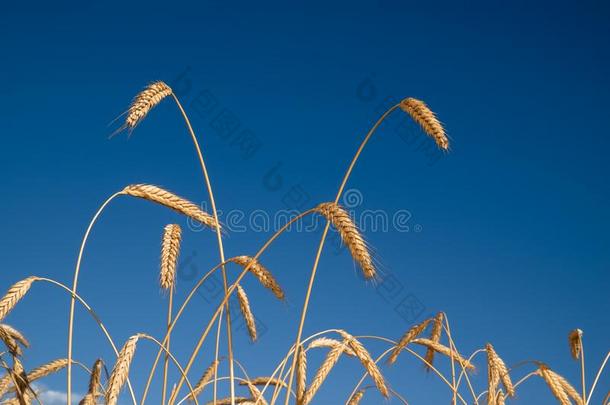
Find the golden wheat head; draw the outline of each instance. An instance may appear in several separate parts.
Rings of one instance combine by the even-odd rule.
[[[309,404],[322,384],[338,361],[343,352],[343,348],[348,344],[342,344],[341,346],[333,348],[329,351],[325,359],[317,371],[310,384],[303,395],[302,402],[303,405]]]
[[[422,322],[411,327],[401,338],[391,353],[388,359],[388,364],[393,364],[396,360],[401,351],[410,343],[416,338],[423,333],[429,324],[433,319],[427,319]]]
[[[473,370],[475,369],[474,365],[458,353],[456,351],[452,351],[449,347],[433,341],[429,339],[421,338],[417,338],[412,341],[412,343],[424,346],[424,347],[431,348],[437,352],[442,354],[458,362],[464,369],[468,369]]]
[[[124,345],[119,353],[118,357],[109,379],[108,383],[108,387],[106,395],[106,401],[107,405],[116,405],[117,403],[119,394],[121,389],[127,380],[129,374],[129,370],[135,353],[137,342],[141,335],[135,335],[130,337]]]
[[[339,331],[347,344],[354,352],[367,372],[368,372],[380,393],[387,399],[389,396],[389,391],[384,378],[375,362],[369,353],[365,348],[355,337],[344,331]]]
[[[579,359],[582,351],[582,337],[583,333],[581,329],[576,329],[571,331],[568,338],[571,352],[573,359]]]
[[[284,292],[275,278],[269,270],[259,262],[252,257],[248,256],[237,256],[228,260],[233,262],[244,268],[249,266],[248,271],[255,275],[261,284],[266,288],[272,291],[272,292],[279,300],[284,300],[285,296]]]
[[[122,193],[131,196],[140,198],[162,205],[199,222],[204,225],[214,229],[219,225],[213,217],[199,208],[198,206],[191,202],[168,191],[156,186],[147,184],[136,184],[128,186],[122,190]]]
[[[443,312],[439,312],[434,318],[432,325],[429,340],[439,343],[440,341],[441,335],[443,328],[443,324],[444,316]],[[426,361],[425,367],[427,371],[430,371],[433,364],[435,352],[432,348],[428,348],[424,357]]]
[[[189,394],[188,399],[190,401],[194,401],[195,397],[199,395],[202,392],[206,385],[211,379],[214,375],[217,368],[220,362],[220,359],[214,360],[204,372],[202,376],[197,383],[193,388],[193,392]]]
[[[492,345],[488,343],[486,346],[487,355],[488,359],[488,369],[490,374],[495,374],[494,379],[500,378],[508,396],[513,397],[515,394],[515,390],[514,386],[510,377],[509,371],[503,360],[499,356],[496,352]]]
[[[163,100],[163,99],[172,94],[172,90],[168,85],[161,81],[157,81],[150,84],[134,98],[128,109],[125,122],[124,127],[131,131],[143,120],[150,111],[153,108]]]
[[[164,232],[162,240],[161,258],[160,283],[161,287],[165,290],[173,289],[175,285],[176,275],[176,270],[178,258],[180,252],[180,248],[182,231],[179,225],[175,224],[169,224],[164,228]]]
[[[426,134],[433,138],[439,148],[443,150],[449,150],[449,141],[442,125],[432,110],[422,101],[412,98],[405,98],[400,104],[400,108],[409,115],[411,116],[414,121],[418,123]]]
[[[365,393],[365,390],[359,390],[351,397],[347,404],[348,405],[359,405]]]
[[[338,231],[342,241],[348,248],[352,256],[362,270],[365,278],[370,279],[376,277],[376,272],[371,255],[363,237],[352,219],[346,210],[336,203],[332,202],[319,204],[314,210],[325,217]]]
[[[251,310],[248,297],[244,289],[238,283],[236,291],[240,309],[246,323],[247,328],[250,338],[253,342],[257,340],[257,331],[256,326],[255,319]]]
[[[307,355],[304,346],[300,343],[298,347],[297,358],[296,381],[296,393],[297,405],[303,405],[304,397],[306,389],[307,377]]]

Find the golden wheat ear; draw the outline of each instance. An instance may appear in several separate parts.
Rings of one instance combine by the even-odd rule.
[[[400,339],[396,346],[392,351],[388,359],[388,364],[393,364],[397,359],[400,353],[406,346],[423,333],[429,324],[432,320],[431,318],[425,320],[422,322],[413,326],[408,330],[404,334]]]
[[[447,151],[449,148],[449,141],[444,128],[434,113],[423,101],[412,98],[405,98],[400,104],[400,108],[410,116],[411,116],[414,121],[420,125],[424,132],[432,138],[440,149]]]
[[[250,338],[254,343],[257,339],[257,332],[255,320],[250,306],[248,297],[245,291],[241,286],[242,285],[237,284],[237,291],[236,291],[240,309],[244,318]]]
[[[161,81],[157,81],[150,84],[134,97],[126,113],[126,118],[123,125],[115,134],[125,129],[132,132],[140,122],[146,117],[149,112],[165,98],[173,94],[172,89],[165,83]]]
[[[206,385],[211,379],[213,377],[216,370],[220,362],[220,359],[214,360],[204,372],[202,376],[194,387],[192,392],[188,395],[188,401],[193,402],[198,395],[202,392]]]
[[[347,404],[348,405],[359,405],[365,393],[365,390],[359,390],[351,397]]]
[[[39,279],[36,277],[29,277],[25,279],[18,282],[11,286],[4,296],[0,301],[0,321],[4,319],[8,314],[16,305],[26,294],[29,290],[31,286],[34,281]]]
[[[271,272],[257,260],[249,256],[236,256],[228,260],[244,268],[248,267],[248,269],[259,281],[263,286],[271,291],[278,299],[283,300],[285,299],[285,294],[281,287]]]
[[[179,225],[175,224],[169,224],[164,228],[164,232],[162,240],[160,272],[160,286],[165,290],[170,290],[175,287],[177,262],[180,251],[181,239],[182,231]]]
[[[570,398],[578,405],[583,405],[582,397],[580,395],[567,380],[560,375],[551,370],[549,367],[543,364],[539,368],[538,373],[544,380],[552,393],[562,405],[571,405]]]
[[[376,270],[372,258],[371,254],[361,233],[347,211],[338,204],[333,202],[327,202],[317,206],[314,210],[327,219],[338,231],[342,241],[348,248],[352,256],[361,268],[365,278],[370,279],[375,278],[376,274]]]
[[[119,394],[121,389],[127,380],[129,374],[129,370],[135,353],[137,343],[141,335],[137,334],[129,338],[119,353],[118,357],[109,379],[108,383],[108,387],[106,395],[106,401],[107,405],[116,405],[117,403]]]
[[[499,356],[492,345],[488,343],[486,346],[486,350],[488,359],[488,374],[490,375],[490,379],[497,386],[498,380],[501,380],[506,392],[509,397],[514,397],[515,393],[515,389],[510,376],[509,371],[503,360]]]
[[[569,343],[570,348],[572,356],[575,360],[580,358],[582,350],[582,339],[583,331],[579,329],[574,329],[576,330],[571,331],[568,337]]]

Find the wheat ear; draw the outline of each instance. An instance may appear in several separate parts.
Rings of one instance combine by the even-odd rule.
[[[580,355],[582,351],[582,337],[583,333],[581,329],[576,329],[571,331],[568,337],[569,343],[570,348],[572,356],[575,360],[580,358]]]
[[[151,109],[161,102],[166,97],[172,94],[172,90],[168,85],[161,81],[157,81],[150,84],[142,91],[136,95],[128,109],[124,126],[131,131],[144,119]]]
[[[244,268],[248,266],[251,273],[256,276],[260,283],[266,288],[272,291],[272,292],[278,299],[283,300],[285,299],[285,295],[279,284],[270,271],[257,260],[249,256],[236,256],[228,260]]]
[[[119,393],[126,381],[129,374],[129,369],[135,353],[137,343],[141,335],[137,334],[129,338],[122,348],[113,369],[108,382],[108,387],[106,395],[106,399],[107,405],[116,405],[118,400]]]
[[[354,352],[359,359],[365,369],[371,377],[376,386],[379,391],[385,398],[389,398],[389,391],[385,382],[385,380],[380,371],[376,363],[365,348],[356,338],[344,331],[338,331],[342,336],[349,346]]]
[[[38,279],[35,277],[29,277],[25,279],[18,282],[11,286],[4,296],[0,301],[0,321],[4,319],[8,314],[25,295],[30,288],[33,282]]]
[[[237,284],[237,296],[239,304],[240,309],[244,318],[250,338],[253,342],[257,340],[257,332],[255,320],[252,312],[250,307],[249,300],[245,291],[241,286],[242,285]]]
[[[30,344],[29,342],[26,338],[21,332],[9,325],[5,324],[0,324],[0,329],[1,329],[5,332],[11,337],[24,347],[27,348],[31,345]]]
[[[498,377],[500,378],[508,396],[513,398],[515,394],[515,389],[511,379],[508,369],[503,361],[496,352],[492,345],[488,343],[486,346],[486,350],[488,358],[488,366],[491,370],[496,372]]]
[[[79,403],[79,405],[96,405],[96,399],[94,395],[90,393],[87,393],[81,400]]]
[[[164,229],[162,241],[160,275],[160,286],[165,290],[169,290],[174,288],[176,279],[176,270],[178,258],[180,251],[181,239],[182,231],[180,226],[176,224],[169,224]]]
[[[412,117],[413,120],[419,124],[426,134],[433,138],[439,148],[443,150],[449,150],[449,142],[445,130],[433,111],[422,101],[412,98],[405,98],[400,104],[400,108],[405,112]]]
[[[339,346],[344,346],[343,343],[337,340],[325,337],[320,337],[310,342],[307,349],[320,348],[335,348]],[[348,347],[344,347],[344,353],[350,357],[354,357],[355,353]]]
[[[296,399],[297,405],[303,405],[304,397],[306,389],[307,377],[307,356],[306,351],[303,345],[299,343],[297,357],[296,382]]]
[[[332,202],[319,204],[314,210],[325,217],[338,231],[342,241],[348,248],[352,256],[362,270],[365,278],[370,279],[376,277],[376,272],[371,255],[367,247],[364,239],[356,225],[346,210],[342,208],[339,204]]]
[[[206,385],[211,379],[214,374],[214,372],[220,363],[220,359],[219,359],[212,362],[204,372],[202,376],[194,387],[192,393],[188,396],[189,401],[194,401],[194,396],[198,395],[202,392]]]
[[[121,191],[124,194],[144,199],[162,205],[199,222],[204,225],[214,229],[219,226],[213,217],[199,208],[198,206],[191,202],[168,191],[156,186],[147,184],[137,184],[128,186]]]
[[[348,405],[359,405],[365,393],[365,390],[359,390],[351,397],[347,404]]]
[[[268,405],[267,401],[264,398],[261,392],[255,385],[248,381],[247,380],[246,385],[247,385],[251,395],[253,404],[256,405]]]
[[[388,359],[388,364],[393,364],[396,360],[401,351],[410,343],[424,332],[427,327],[432,320],[433,319],[427,319],[422,322],[411,327],[400,339],[398,343],[393,350],[390,355]]]
[[[251,384],[255,386],[259,386],[270,385],[277,386],[286,387],[286,383],[280,379],[279,378],[275,378],[264,376],[263,377],[259,377],[253,378],[247,381],[243,381],[238,384],[242,385],[246,385]]]
[[[475,368],[471,363],[458,353],[452,350],[448,347],[436,342],[423,338],[417,338],[412,341],[412,343],[424,346],[428,348],[431,348],[437,352],[442,354],[457,361],[463,368],[467,369],[474,370]]]
[[[9,329],[6,328],[5,325],[0,325],[0,340],[4,343],[8,350],[11,355],[15,357],[22,355],[22,350],[14,336]]]
[[[540,376],[542,377],[553,394],[560,403],[562,405],[571,405],[569,398],[563,387],[561,383],[557,377],[558,375],[552,371],[545,365],[540,365],[539,370]]]
[[[547,368],[546,371],[548,378],[554,382],[554,384],[558,384],[563,392],[570,398],[578,405],[582,405],[583,401],[582,397],[572,385],[562,376]]]
[[[306,390],[302,400],[303,405],[309,404],[322,384],[328,376],[333,367],[335,366],[343,352],[343,347],[347,345],[345,343],[344,345],[331,349],[323,362],[317,371],[309,386]]]
[[[496,400],[496,405],[505,405],[505,397],[504,393],[500,390],[498,393]]]
[[[98,389],[100,385],[101,379],[101,375],[103,367],[103,359],[97,359],[94,363],[91,372],[88,388],[88,394],[92,394],[94,398],[98,396]]]
[[[432,325],[429,340],[439,343],[441,337],[443,326],[444,314],[440,311],[434,318]],[[427,371],[430,371],[433,363],[435,352],[432,348],[428,348],[424,358],[426,361],[425,367]]]
[[[226,397],[228,398],[224,398],[213,401],[208,402],[206,405],[231,405],[232,403],[232,398],[230,397]],[[234,402],[238,404],[244,404],[242,405],[250,404],[254,404],[254,402],[250,399],[252,398],[240,397],[234,397]]]

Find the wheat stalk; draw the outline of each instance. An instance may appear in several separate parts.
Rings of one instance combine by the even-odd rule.
[[[344,344],[337,340],[325,337],[320,337],[310,342],[307,349],[320,348],[335,348]],[[355,356],[355,353],[348,347],[344,347],[344,354],[345,354],[351,357]]]
[[[162,205],[199,222],[204,225],[214,229],[219,226],[213,217],[199,208],[198,206],[191,202],[168,191],[156,186],[147,184],[130,185],[123,189],[121,193],[128,195],[144,199]]]
[[[116,405],[118,400],[119,393],[126,381],[129,374],[129,369],[135,353],[137,342],[140,337],[139,333],[129,338],[120,351],[116,362],[109,379],[108,383],[108,387],[106,395],[106,399],[107,405]]]
[[[220,362],[220,359],[216,359],[218,360],[213,361],[204,372],[202,376],[197,383],[193,388],[193,392],[189,394],[188,401],[194,401],[196,396],[200,394],[204,390],[205,386],[211,379],[214,373]]]
[[[285,299],[285,295],[279,284],[270,271],[257,260],[252,257],[243,255],[230,258],[228,261],[238,264],[245,269],[247,267],[250,272],[255,275],[261,284],[266,288],[272,291],[272,292],[278,299],[283,300]]]
[[[417,338],[412,341],[412,343],[424,346],[428,348],[431,348],[437,352],[442,354],[458,362],[463,368],[468,369],[474,370],[475,368],[469,361],[464,358],[458,353],[452,350],[448,347],[436,342],[423,338]]]
[[[582,337],[583,333],[581,329],[576,329],[571,331],[568,337],[570,347],[572,356],[575,360],[580,358],[580,355],[582,351]]]
[[[347,344],[354,352],[359,359],[365,369],[373,380],[377,388],[385,398],[389,398],[389,391],[382,375],[376,363],[365,348],[356,338],[344,331],[339,331],[339,332],[347,343]]]
[[[124,126],[131,131],[144,119],[151,109],[161,102],[166,97],[172,94],[172,90],[168,85],[161,81],[157,81],[150,84],[142,91],[136,95],[128,109]]]
[[[304,397],[306,389],[307,375],[307,355],[305,349],[302,344],[299,344],[298,349],[297,358],[296,381],[296,399],[297,405],[303,405]]]
[[[33,282],[38,279],[35,277],[29,277],[25,279],[18,282],[11,286],[4,296],[0,301],[0,321],[4,319],[8,314],[22,298],[23,298],[30,288]]]
[[[346,210],[342,208],[339,204],[332,202],[319,204],[314,210],[325,217],[338,231],[342,241],[348,248],[352,256],[361,268],[366,279],[370,279],[376,277],[376,272],[371,255],[359,230]]]
[[[348,405],[359,405],[365,393],[365,390],[360,390],[354,394],[350,399],[347,404]]]
[[[180,251],[181,237],[182,231],[179,225],[175,224],[169,224],[164,228],[164,232],[162,240],[161,258],[160,283],[162,289],[167,290],[174,288],[176,279],[176,269],[178,258]]]
[[[445,131],[442,125],[434,113],[424,102],[413,98],[405,98],[400,104],[400,108],[405,112],[411,116],[413,120],[419,124],[426,134],[433,138],[439,148],[447,151],[449,147],[449,142]]]
[[[344,345],[331,349],[327,355],[324,361],[319,368],[316,373],[309,386],[306,390],[302,400],[303,405],[309,404],[317,392],[320,387],[327,377],[334,366],[335,366],[343,352],[343,346],[346,346],[348,344],[344,344]]]
[[[388,359],[388,364],[393,364],[402,350],[417,337],[422,334],[432,320],[431,318],[425,320],[422,322],[411,327],[400,339],[398,343],[393,350],[390,355]]]
[[[488,367],[492,369],[495,372],[502,382],[508,396],[513,398],[515,394],[515,389],[510,376],[508,369],[505,364],[503,360],[499,357],[492,345],[488,343],[486,346],[486,349],[488,357]]]
[[[434,342],[439,343],[443,327],[443,323],[444,317],[443,312],[439,312],[434,318],[432,325],[430,334],[429,339]],[[426,361],[425,368],[429,372],[433,363],[435,352],[432,348],[428,348],[424,357]]]
[[[255,320],[252,312],[250,306],[249,301],[247,295],[245,291],[241,286],[242,285],[237,284],[237,289],[236,289],[239,306],[247,326],[248,333],[250,337],[253,342],[257,340],[257,332]]]

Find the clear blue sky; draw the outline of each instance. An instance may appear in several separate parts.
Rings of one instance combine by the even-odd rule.
[[[348,186],[362,193],[356,214],[366,209],[410,212],[409,232],[365,232],[384,270],[395,277],[398,288],[387,294],[360,279],[347,252],[335,254],[331,245],[323,256],[305,334],[337,326],[353,332],[398,338],[410,325],[410,320],[442,309],[448,313],[459,349],[469,353],[491,340],[509,365],[534,358],[545,362],[577,384],[579,366],[568,356],[567,333],[576,326],[584,330],[590,381],[609,346],[609,241],[608,138],[610,9],[605,2],[415,2],[381,1],[367,3],[249,4],[211,2],[133,3],[128,2],[4,4],[0,19],[0,43],[2,52],[0,98],[2,240],[0,254],[2,289],[32,273],[70,282],[82,233],[95,210],[107,196],[130,183],[147,182],[161,185],[200,203],[207,200],[196,158],[175,106],[166,100],[129,138],[122,135],[109,140],[109,122],[124,111],[132,97],[151,80],[180,81],[185,104],[202,141],[220,209],[275,212],[284,208],[295,186],[305,195],[304,208],[333,198],[343,172],[362,137],[388,100],[411,96],[426,100],[446,125],[453,142],[450,155],[428,155],[432,144],[397,114],[382,127],[365,152]],[[164,225],[184,219],[144,201],[121,198],[112,203],[96,227],[85,255],[80,291],[98,311],[119,343],[140,330],[160,336],[167,303],[157,284],[160,236]],[[262,259],[286,289],[288,302],[280,305],[251,279],[245,282],[255,312],[267,329],[256,346],[250,346],[243,331],[236,334],[236,354],[253,375],[269,374],[293,340],[319,233],[288,233]],[[6,321],[27,333],[33,345],[24,358],[28,367],[65,355],[68,298],[53,287],[38,285]],[[449,391],[406,355],[394,369],[384,369],[393,386],[412,403],[448,403]],[[211,232],[185,232],[180,296],[193,284],[187,274],[206,271],[218,261]],[[92,320],[79,310],[74,356],[89,365],[100,354],[110,361],[113,357]],[[174,340],[176,353],[183,361],[214,307],[201,296],[185,317]],[[348,358],[331,376],[333,383],[321,388],[317,404],[344,401],[360,374],[360,367]],[[254,254],[270,233],[249,231],[227,235],[227,255]],[[516,404],[553,403],[543,383],[533,379],[519,393]],[[135,359],[133,377],[139,392],[151,361],[152,347],[143,342]],[[412,316],[395,308],[406,299],[419,301],[425,312]],[[213,112],[199,114],[195,95],[203,94],[217,106]],[[245,131],[259,146],[249,155],[235,139]],[[238,128],[230,135],[226,128],[213,119],[223,110]],[[208,342],[194,374],[206,367],[213,353]],[[46,382],[51,389],[63,390],[64,375]],[[87,380],[80,374],[74,391],[83,392]],[[480,363],[477,389],[486,378],[485,367]],[[605,375],[598,394],[608,392],[610,378]],[[381,403],[373,391],[365,404]],[[378,354],[383,346],[370,343],[371,350]]]

